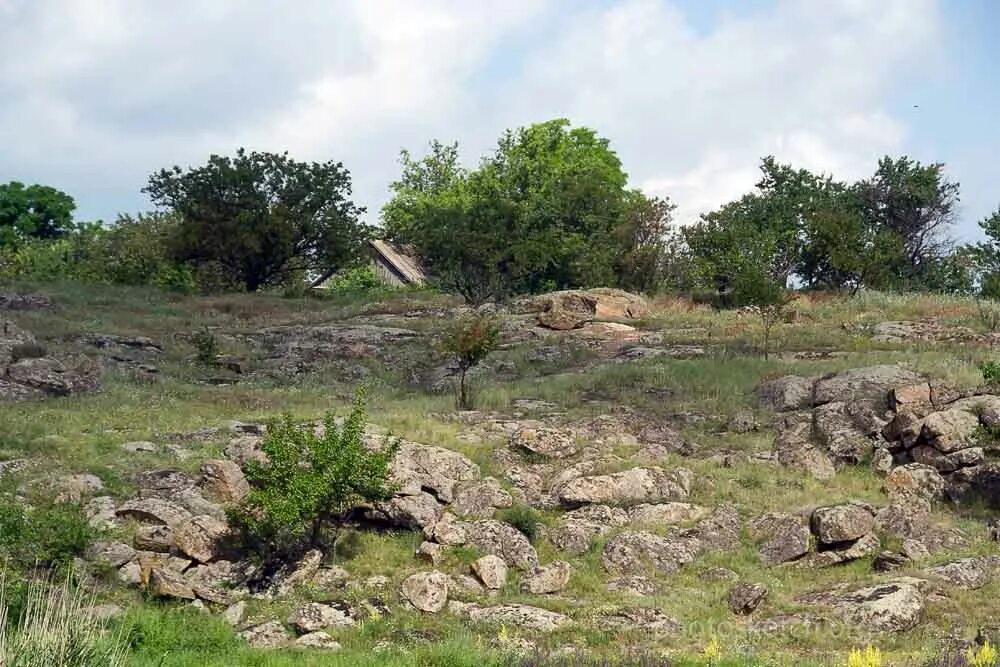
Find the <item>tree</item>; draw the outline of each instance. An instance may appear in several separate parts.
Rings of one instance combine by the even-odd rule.
[[[789,301],[785,293],[785,285],[779,283],[765,270],[748,263],[743,265],[734,282],[734,294],[736,303],[754,308],[761,319],[762,329],[762,341],[761,346],[764,359],[768,359],[769,355],[771,333],[774,325],[780,322]]]
[[[647,197],[637,189],[627,194],[626,209],[622,221],[615,230],[619,253],[615,261],[615,269],[618,285],[623,289],[639,292],[651,292],[661,287],[668,279],[668,273],[677,259],[677,247],[678,241],[671,224],[676,205],[667,198]]]
[[[71,196],[52,187],[38,184],[27,186],[15,180],[6,184],[0,185],[0,245],[14,245],[28,238],[50,239],[60,238],[73,229],[73,213],[76,204]]]
[[[206,165],[184,171],[179,166],[152,174],[144,190],[156,205],[173,210],[182,218],[174,242],[173,253],[178,260],[198,265],[215,263],[248,291],[280,283],[303,273],[324,271],[334,267],[348,267],[360,260],[362,246],[370,230],[357,219],[363,211],[350,200],[351,188],[350,174],[340,162],[297,162],[282,154],[247,152],[241,147],[233,158],[212,155]]]
[[[927,287],[926,280],[941,268],[938,262],[949,254],[952,245],[946,231],[954,223],[959,197],[959,184],[949,181],[944,174],[944,165],[940,163],[924,165],[905,156],[896,159],[886,156],[880,160],[875,176],[856,185],[862,215],[867,227],[880,233],[897,235],[900,251],[890,264],[892,287],[910,289],[917,287]]]
[[[460,292],[471,304],[515,294],[561,288],[612,284],[615,280],[615,264],[622,253],[616,233],[622,223],[627,201],[626,176],[608,142],[588,128],[571,128],[564,118],[504,132],[494,153],[484,158],[477,169],[467,172],[457,165],[457,147],[433,143],[427,157],[414,162],[407,152],[402,155],[403,177],[393,185],[394,197],[382,212],[387,232],[397,241],[414,245],[442,286]]]
[[[499,326],[490,316],[475,316],[459,322],[448,332],[442,344],[443,350],[454,358],[459,370],[459,380],[457,396],[458,408],[465,410],[473,409],[473,401],[467,382],[467,375],[469,371],[483,361],[487,355],[495,349],[499,335]]]
[[[361,504],[389,500],[395,491],[390,482],[390,465],[399,447],[399,441],[387,438],[379,448],[369,448],[365,442],[366,417],[363,393],[359,392],[353,410],[340,427],[333,413],[326,414],[322,433],[318,435],[311,425],[299,426],[289,415],[270,421],[261,449],[265,459],[249,461],[246,472],[251,489],[239,508],[231,513],[230,520],[250,547],[266,561],[295,555],[307,549],[333,545],[347,512]],[[333,528],[333,538],[328,541],[326,531]]]

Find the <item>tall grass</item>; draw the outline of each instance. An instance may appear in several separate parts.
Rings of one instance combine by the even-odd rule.
[[[53,585],[46,580],[30,582],[27,586],[23,607],[18,619],[9,619],[8,588],[5,576],[0,578],[0,667],[125,667],[128,650],[122,634],[106,634],[103,621],[92,610],[92,598],[68,581],[61,585]]]

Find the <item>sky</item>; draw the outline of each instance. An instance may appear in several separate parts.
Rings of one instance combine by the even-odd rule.
[[[201,165],[212,154],[231,154],[238,148],[289,153],[296,160],[341,161],[352,173],[355,199],[374,223],[398,173],[400,148],[421,155],[430,140],[459,141],[464,163],[473,167],[505,129],[559,117],[596,129],[619,154],[632,186],[674,200],[682,224],[752,189],[762,155],[850,181],[871,175],[881,155],[908,155],[924,162],[944,162],[948,177],[963,184],[957,237],[978,238],[976,222],[1000,207],[1000,3],[992,0],[383,0],[0,0],[0,179],[54,185],[76,198],[80,220],[104,219],[151,208],[141,190],[149,174],[163,167]]]

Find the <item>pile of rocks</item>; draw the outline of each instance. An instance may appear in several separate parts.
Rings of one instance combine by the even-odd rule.
[[[826,567],[876,554],[880,547],[880,541],[874,532],[876,511],[874,507],[862,502],[851,502],[845,504],[815,508],[809,515],[782,513],[770,513],[752,519],[749,524],[752,539],[756,542],[762,563],[771,566],[794,561],[800,567]]]

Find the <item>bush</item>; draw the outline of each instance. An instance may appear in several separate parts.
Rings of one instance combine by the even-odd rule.
[[[96,531],[91,527],[81,508],[73,504],[53,504],[35,508],[29,512],[14,502],[0,502],[0,556],[14,564],[26,568],[37,564],[46,567],[66,566],[75,557],[82,555],[95,536]]]
[[[191,341],[196,350],[196,359],[200,364],[208,366],[214,364],[219,353],[219,347],[217,338],[208,328],[191,335]]]
[[[1000,327],[1000,302],[992,299],[982,299],[977,301],[979,321],[990,331],[995,333]]]
[[[363,292],[385,287],[370,265],[364,265],[336,273],[324,283],[324,289],[333,292]]]
[[[267,462],[251,461],[247,467],[247,477],[252,489],[242,505],[231,513],[231,520],[244,544],[268,562],[295,556],[308,549],[335,544],[338,532],[348,512],[359,505],[390,499],[395,491],[389,482],[390,464],[399,447],[399,442],[388,437],[380,448],[370,449],[365,442],[366,417],[363,392],[359,392],[354,408],[341,427],[333,414],[329,412],[324,421],[324,432],[318,436],[312,426],[298,426],[288,415],[270,422],[261,448]],[[327,531],[333,528],[333,539],[328,539]]]
[[[91,611],[92,599],[81,590],[67,583],[62,586],[52,586],[46,581],[28,583],[24,588],[23,606],[20,612],[12,614],[8,605],[6,580],[0,579],[0,663],[5,667],[120,667],[126,665],[127,649],[122,633],[106,634],[102,620]]]
[[[1000,386],[1000,362],[996,361],[987,361],[980,363],[978,367],[982,374],[985,384],[990,387],[996,387]]]
[[[10,352],[11,362],[15,363],[21,360],[26,359],[41,358],[47,356],[47,350],[43,345],[36,343],[22,343],[12,347]]]
[[[453,357],[458,366],[460,375],[457,396],[458,409],[472,409],[474,401],[469,389],[467,379],[468,371],[480,363],[497,345],[499,337],[499,326],[492,317],[480,315],[472,317],[458,322],[446,335],[441,348]]]
[[[539,512],[530,506],[524,505],[516,505],[499,513],[499,519],[513,526],[526,536],[530,541],[534,541],[538,534],[538,527],[541,522],[541,516]]]

